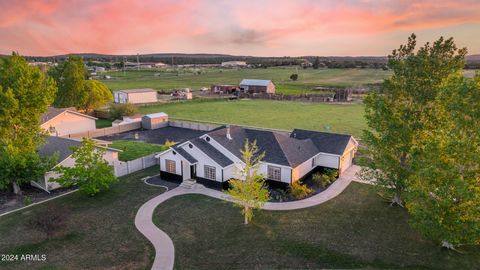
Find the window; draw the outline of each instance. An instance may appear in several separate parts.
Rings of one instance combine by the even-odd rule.
[[[272,166],[268,166],[268,179],[273,180],[281,181],[281,168],[279,167]]]
[[[315,167],[316,166],[315,162],[315,158],[312,158],[312,167]]]
[[[175,161],[166,159],[165,161],[166,167],[166,171],[169,173],[176,173],[176,166]]]
[[[208,142],[210,141],[210,138],[208,136],[204,139]]]
[[[216,168],[212,166],[205,165],[204,168],[204,174],[206,179],[215,180],[216,180]]]

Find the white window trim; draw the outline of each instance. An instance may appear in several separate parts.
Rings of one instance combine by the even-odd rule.
[[[165,159],[165,168],[166,172],[176,174],[176,162],[173,160],[169,159]],[[168,164],[169,162],[173,163],[173,171],[170,171],[169,168]]]
[[[215,166],[205,165],[204,166],[204,175],[205,179],[214,180],[215,182],[216,178],[216,168]],[[209,169],[213,169],[213,175],[209,175],[212,176],[213,176],[213,178],[208,176],[207,172]]]
[[[274,166],[268,165],[267,168],[267,178],[271,180],[280,181],[281,181],[281,176],[282,178],[281,171],[281,167]],[[278,178],[277,178],[275,173],[273,173],[274,171],[278,171]],[[270,173],[271,171],[272,170],[272,174]]]

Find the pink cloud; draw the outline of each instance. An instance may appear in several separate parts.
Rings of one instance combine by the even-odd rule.
[[[359,45],[359,51],[369,39],[377,39],[377,54],[383,54],[389,51],[384,48],[403,41],[410,32],[451,34],[453,28],[462,30],[453,33],[460,43],[473,46],[470,51],[479,52],[478,44],[468,40],[470,34],[480,34],[480,2],[471,0],[421,1],[379,1],[357,0],[334,1],[290,0],[236,1],[201,0],[146,0],[142,1],[128,0],[73,0],[69,1],[51,0],[0,1],[1,16],[0,21],[0,53],[17,50],[24,54],[44,55],[77,52],[118,53],[179,52],[218,52],[222,53],[284,55],[289,53],[302,54],[344,53],[331,42]],[[402,36],[403,40],[389,40],[393,36]],[[367,52],[357,51],[362,54]]]

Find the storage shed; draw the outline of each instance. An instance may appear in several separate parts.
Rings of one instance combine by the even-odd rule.
[[[157,91],[153,89],[147,88],[143,89],[134,89],[114,91],[113,94],[115,103],[122,103],[120,104],[128,103],[137,104],[157,102],[158,101],[157,96]]]
[[[161,112],[159,113],[149,114],[142,117],[142,128],[147,129],[157,129],[159,128],[168,126],[168,116],[165,112]]]

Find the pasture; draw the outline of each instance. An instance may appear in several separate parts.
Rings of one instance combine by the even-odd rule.
[[[360,104],[305,103],[282,101],[256,100],[215,100],[211,101],[193,101],[177,102],[165,104],[140,107],[139,112],[144,114],[164,111],[171,117],[184,118],[199,120],[220,122],[261,127],[290,130],[298,128],[321,131],[345,133],[359,137],[362,133],[362,129],[366,129],[366,123],[364,117],[364,107]]]
[[[238,84],[243,78],[256,79],[266,79],[273,80],[277,87],[277,93],[290,94],[316,93],[310,89],[314,87],[359,87],[374,83],[379,83],[391,73],[380,69],[306,69],[291,67],[280,67],[278,68],[256,69],[220,69],[216,68],[204,69],[196,69],[164,70],[155,69],[149,70],[135,70],[108,72],[107,74],[112,78],[107,80],[102,80],[107,86],[113,90],[140,88],[152,88],[158,90],[162,90],[169,91],[176,88],[184,88],[199,89],[203,87],[209,87],[213,84]],[[296,72],[299,76],[297,81],[292,81],[289,76]]]

